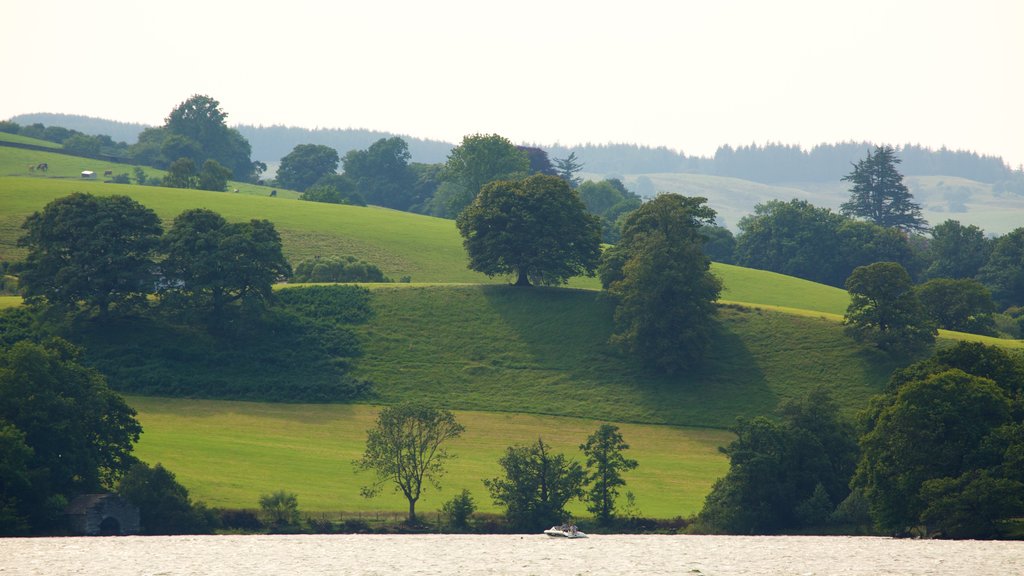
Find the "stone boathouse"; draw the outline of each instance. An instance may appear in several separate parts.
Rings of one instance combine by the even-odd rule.
[[[71,533],[75,535],[118,535],[137,534],[140,530],[140,516],[138,508],[130,504],[115,494],[87,494],[76,497],[68,506],[65,512]]]

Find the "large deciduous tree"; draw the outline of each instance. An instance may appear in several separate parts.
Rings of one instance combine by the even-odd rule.
[[[480,134],[472,134],[464,137],[460,144],[451,150],[445,165],[445,180],[458,189],[449,193],[443,215],[449,217],[455,217],[474,200],[485,184],[496,180],[508,180],[525,176],[529,173],[530,163],[526,152],[518,148],[507,139],[497,134],[486,135]]]
[[[407,143],[399,137],[381,138],[366,150],[349,150],[342,159],[345,175],[352,179],[358,192],[368,203],[400,210],[407,210],[415,200],[416,173],[409,166],[410,154]]]
[[[982,284],[972,279],[960,279],[936,278],[916,287],[917,296],[928,315],[939,328],[986,335],[996,335],[996,326],[993,318],[994,306],[990,293]]]
[[[991,290],[993,298],[1000,307],[1019,306],[1024,305],[1024,226],[996,239],[991,255],[988,261],[979,272],[978,278]]]
[[[987,261],[992,250],[993,242],[986,237],[983,230],[974,225],[965,226],[955,220],[948,220],[934,227],[929,247],[931,254],[931,263],[925,275],[930,278],[947,278],[958,279],[975,277]]]
[[[904,268],[895,262],[880,262],[856,268],[848,279],[846,285],[851,298],[844,320],[848,332],[857,340],[871,342],[883,350],[894,352],[909,352],[932,344],[937,333],[936,329],[922,307],[909,276]]]
[[[362,494],[366,497],[373,497],[387,484],[391,484],[407,499],[409,506],[408,523],[413,524],[417,523],[415,507],[420,497],[426,481],[440,489],[439,479],[444,473],[444,465],[451,456],[445,447],[445,443],[460,436],[465,428],[457,422],[453,414],[446,410],[409,404],[382,408],[380,412],[375,427],[368,430],[365,450],[361,459],[353,463],[361,471],[373,470],[377,476],[371,485],[363,487]]]
[[[580,447],[586,457],[588,509],[602,525],[609,525],[615,517],[615,504],[618,494],[618,488],[625,485],[622,473],[637,468],[638,461],[625,457],[623,452],[629,448],[617,426],[603,423]]]
[[[922,216],[920,206],[913,202],[913,198],[896,167],[902,160],[896,156],[896,150],[891,146],[877,146],[873,152],[869,151],[866,158],[857,162],[852,172],[841,179],[852,183],[850,200],[841,206],[841,213],[848,215],[863,218],[884,227],[893,227],[908,231],[924,232],[928,230],[927,223]]]
[[[715,483],[698,518],[704,530],[719,533],[747,534],[758,533],[776,533],[793,529],[821,527],[839,502],[843,501],[849,493],[848,484],[856,465],[857,445],[853,425],[841,418],[836,401],[822,388],[818,388],[806,397],[783,405],[781,422],[762,417],[739,419],[734,431],[738,436],[724,451],[730,461],[729,473]]]
[[[506,508],[506,518],[513,530],[532,532],[540,528],[558,524],[566,518],[566,505],[573,500],[582,497],[585,474],[578,462],[568,460],[563,454],[553,454],[541,438],[536,443],[528,446],[510,446],[499,462],[504,475],[483,481],[495,503]]]
[[[536,175],[519,181],[497,181],[486,185],[470,206],[460,214],[456,222],[470,259],[469,268],[489,275],[508,274],[516,276],[516,286],[529,286],[532,280],[542,284],[560,284],[577,275],[593,275],[600,258],[600,225],[597,218],[588,213],[576,193],[559,177]]]
[[[670,374],[699,362],[710,341],[713,328],[714,302],[721,292],[721,283],[710,271],[710,262],[702,250],[706,238],[699,230],[714,221],[715,212],[705,205],[706,199],[663,193],[630,214],[624,222],[621,242],[603,254],[600,273],[602,285],[616,299],[614,343],[642,359],[645,364]]]
[[[32,530],[51,529],[62,510],[54,506],[79,494],[113,489],[117,481],[136,460],[132,454],[133,444],[138,441],[141,429],[134,412],[117,394],[110,390],[101,374],[78,363],[78,350],[63,340],[52,340],[45,346],[23,341],[0,351],[0,435],[7,440],[0,439],[0,476],[12,476],[6,469],[11,463],[12,453],[16,458],[15,477],[29,480],[28,485],[18,481],[0,488],[0,515],[13,509]]]
[[[951,537],[994,537],[1001,531],[999,520],[1019,516],[1024,510],[1020,497],[1024,488],[1024,424],[1014,400],[1024,388],[1024,363],[1000,349],[975,343],[961,343],[894,374],[886,394],[873,398],[863,418],[866,430],[860,441],[862,454],[852,486],[864,494],[874,521],[880,528],[901,535],[923,525],[928,532],[939,532]]]
[[[231,302],[240,301],[249,306],[260,306],[273,299],[272,284],[291,274],[290,267],[282,252],[281,240],[272,223],[266,220],[254,220],[244,223],[229,223],[217,213],[204,209],[192,209],[179,215],[163,239],[163,247],[166,257],[160,266],[165,280],[161,292],[170,301],[210,312],[214,320],[220,319]]]
[[[277,173],[277,182],[280,186],[301,192],[307,189],[324,176],[336,173],[340,161],[338,152],[330,146],[314,144],[299,144],[290,153],[282,158]]]
[[[159,219],[154,212],[126,196],[97,197],[89,194],[77,193],[53,201],[27,218],[22,227],[26,232],[18,244],[29,249],[20,283],[29,302],[45,301],[54,306],[69,310],[78,308],[81,304],[98,309],[101,316],[106,315],[111,307],[127,307],[144,302],[146,294],[153,291],[154,271],[154,255],[162,231]]]
[[[206,95],[194,95],[174,108],[166,119],[163,129],[164,147],[175,136],[182,138],[194,150],[193,154],[168,155],[169,150],[163,152],[168,161],[183,156],[190,157],[198,167],[208,160],[213,160],[228,168],[236,180],[254,180],[264,166],[260,163],[251,161],[251,144],[235,129],[229,128],[226,123],[227,113],[222,110],[218,101]]]

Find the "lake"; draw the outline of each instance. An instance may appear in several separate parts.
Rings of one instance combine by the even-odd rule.
[[[908,575],[1010,576],[1024,574],[1024,542],[908,540],[862,537],[602,536],[574,540],[554,539],[539,535],[306,535],[298,536],[214,536],[0,539],[0,576],[21,575],[246,575],[539,575],[548,576],[644,574],[739,575]]]

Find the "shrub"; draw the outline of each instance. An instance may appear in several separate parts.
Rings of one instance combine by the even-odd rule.
[[[128,173],[120,173],[122,174],[115,175],[111,178],[111,182],[117,184],[130,184],[131,180]]]
[[[385,276],[379,267],[351,256],[344,257],[317,257],[300,261],[293,273],[292,281],[297,283],[316,282],[390,282],[391,280]]]
[[[456,530],[463,531],[469,529],[469,519],[476,510],[475,502],[468,489],[463,489],[462,492],[443,504],[442,509],[442,513],[449,528]]]
[[[264,526],[255,512],[250,510],[234,510],[226,509],[219,511],[219,520],[222,527],[226,530],[235,530],[252,532],[264,530]]]
[[[263,521],[273,530],[290,529],[298,526],[300,518],[296,494],[279,490],[269,494],[261,495],[259,502]]]

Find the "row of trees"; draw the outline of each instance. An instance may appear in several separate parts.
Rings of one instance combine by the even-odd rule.
[[[542,438],[532,445],[509,447],[499,461],[504,475],[483,481],[495,502],[505,508],[510,529],[521,531],[532,531],[563,522],[568,516],[565,508],[572,500],[585,499],[589,510],[601,525],[610,525],[616,519],[616,503],[620,487],[626,485],[621,473],[637,468],[638,462],[623,455],[629,447],[616,426],[604,423],[579,447],[586,459],[585,467],[561,454],[555,454]],[[447,451],[446,443],[461,436],[465,429],[448,410],[409,404],[382,408],[374,427],[368,431],[366,447],[362,458],[354,462],[357,470],[374,472],[374,482],[362,489],[363,496],[374,497],[387,485],[402,494],[409,504],[408,523],[418,523],[415,507],[427,483],[439,489],[446,462],[454,456]],[[470,495],[464,491],[445,505],[446,512],[464,521],[474,506]]]
[[[697,520],[702,530],[726,533],[783,533],[795,530],[827,530],[833,527],[880,529],[893,534],[941,535],[957,538],[989,538],[1005,533],[1005,521],[1024,513],[1024,415],[1020,397],[1024,386],[1024,361],[1000,349],[975,343],[962,343],[938,352],[932,357],[895,372],[885,392],[873,399],[860,418],[859,439],[853,425],[841,416],[830,395],[819,389],[803,400],[784,404],[779,419],[761,417],[737,422],[737,438],[724,451],[730,458],[730,471],[714,485]]]
[[[205,209],[188,210],[177,217],[165,234],[155,212],[126,196],[99,196],[77,193],[53,201],[26,219],[19,245],[29,250],[20,271],[19,284],[29,304],[44,303],[63,311],[95,310],[102,318],[115,311],[126,311],[145,304],[147,295],[158,292],[166,302],[212,314],[212,319],[221,319],[230,303],[239,302],[247,306],[262,306],[272,298],[271,285],[292,272],[282,253],[281,239],[272,223],[266,220],[230,223],[216,213]]]

